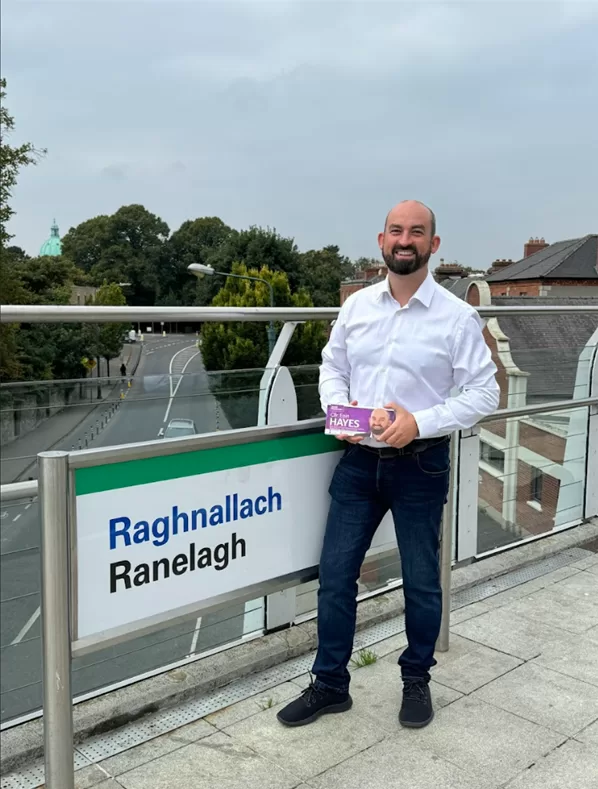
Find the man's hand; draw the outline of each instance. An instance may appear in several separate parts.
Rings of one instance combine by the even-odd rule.
[[[363,440],[364,436],[355,436],[337,435],[336,438],[341,441],[346,441],[350,443],[355,444],[359,443]],[[359,402],[353,401],[349,404],[352,406],[357,406]]]
[[[385,443],[396,448],[401,448],[412,442],[418,435],[419,431],[417,423],[413,415],[401,406],[391,402],[384,407],[388,409],[392,409],[395,413],[395,419],[393,423],[382,435],[378,437],[378,441]]]

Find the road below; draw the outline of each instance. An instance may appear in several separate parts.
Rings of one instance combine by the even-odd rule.
[[[199,434],[229,427],[218,404],[210,391],[208,378],[193,336],[153,337],[145,345],[132,386],[123,385],[123,398],[108,421],[103,423],[111,408],[102,406],[53,448],[70,450],[79,446],[101,447],[157,439],[160,430],[173,418],[193,419]],[[0,632],[1,718],[4,722],[27,714],[41,707],[40,580],[40,531],[38,502],[34,500],[2,505],[0,516]],[[236,605],[201,619],[197,619],[74,661],[73,670],[73,693],[79,695],[157,670],[189,656],[212,649],[261,627],[261,605],[259,600],[255,605]],[[47,450],[49,446],[40,446],[36,451]]]

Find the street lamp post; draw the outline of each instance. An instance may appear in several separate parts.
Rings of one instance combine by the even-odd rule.
[[[269,291],[270,307],[274,307],[274,292],[271,283],[262,278],[248,275],[242,275],[217,271],[210,266],[202,264],[191,264],[187,267],[189,272],[200,278],[205,275],[210,276],[217,275],[225,277],[229,277],[257,281],[267,285]],[[275,332],[274,322],[270,320],[267,330],[269,351],[269,355],[271,355],[274,347],[276,337]]]

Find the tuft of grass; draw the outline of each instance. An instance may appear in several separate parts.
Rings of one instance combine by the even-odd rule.
[[[266,710],[272,708],[274,704],[274,701],[272,697],[268,697],[268,698],[261,702],[260,706],[262,710]]]
[[[376,663],[378,659],[378,655],[374,652],[369,649],[364,648],[357,652],[355,656],[351,660],[352,665],[357,668],[361,668]]]

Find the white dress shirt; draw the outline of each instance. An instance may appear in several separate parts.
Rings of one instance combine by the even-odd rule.
[[[346,405],[355,400],[363,407],[381,407],[391,402],[397,403],[413,414],[419,429],[419,438],[439,437],[475,425],[482,416],[492,414],[499,404],[499,387],[494,376],[497,370],[482,333],[483,323],[475,309],[436,283],[430,272],[418,290],[405,306],[401,307],[391,294],[388,279],[352,294],[342,306],[322,355],[319,382],[320,401],[325,412],[328,405]],[[363,441],[373,446],[383,446],[371,436]],[[458,389],[460,394],[451,398],[451,391]]]

